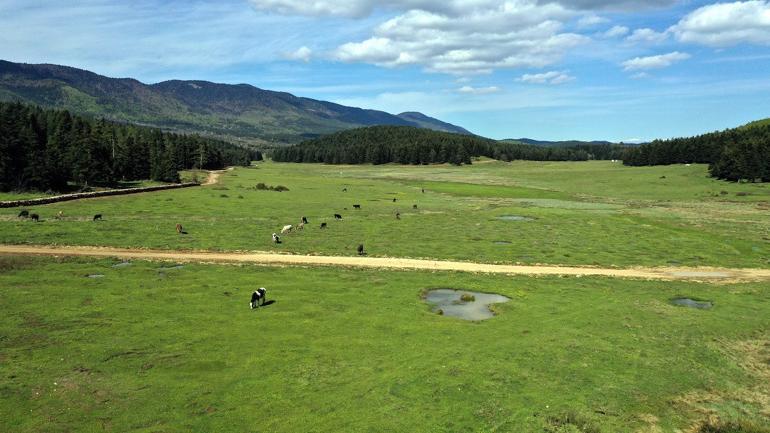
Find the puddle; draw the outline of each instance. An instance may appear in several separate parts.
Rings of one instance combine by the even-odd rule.
[[[709,309],[713,307],[713,303],[709,301],[700,301],[688,298],[675,298],[670,300],[670,303],[674,305],[700,309]]]
[[[175,264],[177,265],[167,266],[166,266],[158,268],[159,271],[171,270],[175,270],[184,268],[184,265],[180,264]]]
[[[466,320],[476,321],[488,319],[495,316],[489,308],[489,304],[505,303],[511,299],[501,295],[458,290],[448,289],[435,289],[427,292],[425,299],[426,302],[434,305],[433,311],[448,316],[457,317]],[[474,300],[466,302],[461,299],[462,295],[469,295],[473,296]]]
[[[494,241],[493,243],[497,245],[509,245],[512,243],[508,241]]]
[[[532,221],[535,219],[533,218],[524,216],[516,215],[502,215],[497,217],[498,220],[507,221]]]
[[[106,276],[103,274],[91,274],[86,276],[89,278],[102,278]]]
[[[122,262],[111,265],[114,268],[119,268],[126,267],[131,265],[131,262]]]

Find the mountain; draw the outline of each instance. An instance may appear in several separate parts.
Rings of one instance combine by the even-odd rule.
[[[397,116],[385,112],[345,106],[329,102],[294,96],[290,93],[265,90],[246,84],[231,85],[200,81],[171,80],[149,85],[130,78],[110,78],[77,68],[47,64],[26,64],[0,61],[0,101],[20,101],[58,109],[66,109],[78,114],[100,117],[115,121],[157,127],[168,131],[194,133],[251,144],[287,144],[339,131],[363,126],[382,125],[411,126],[442,131],[469,133],[464,129],[418,113],[403,113]]]
[[[545,147],[570,147],[590,145],[592,146],[597,145],[613,145],[618,143],[606,141],[581,141],[577,140],[559,141],[547,141],[524,138],[517,139],[510,139],[500,140],[503,142],[524,144]]]

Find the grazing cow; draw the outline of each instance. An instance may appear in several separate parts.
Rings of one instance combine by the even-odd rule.
[[[21,210],[19,214],[18,215],[19,218],[28,218],[29,216],[29,211],[27,210]]]
[[[423,187],[421,190],[424,195],[425,191]]]
[[[347,192],[347,188],[346,187],[342,189],[342,192]]]
[[[249,304],[251,309],[257,308],[259,305],[259,301],[262,300],[262,305],[264,305],[266,300],[266,289],[262,287],[255,291],[253,293]]]
[[[275,233],[272,234],[272,239],[274,243],[279,244],[281,243],[280,237]]]
[[[359,244],[357,248],[358,255],[365,255],[364,249],[364,245],[363,244]]]
[[[301,222],[297,225],[297,230],[300,231],[298,230],[303,230],[304,228],[304,226],[305,224]]]
[[[359,204],[354,204],[353,207],[355,209],[359,209],[359,210],[361,209],[361,205]]]
[[[394,198],[391,200],[395,203],[397,200],[398,199]]]
[[[93,221],[102,220],[102,214],[95,214],[93,217]]]
[[[342,216],[339,214],[334,214],[334,219],[337,220],[342,220]]]
[[[182,234],[185,233],[181,224],[176,224],[176,231],[178,234]]]
[[[304,224],[308,224],[308,221],[306,217],[304,216],[301,217],[301,222]]]
[[[321,223],[320,228],[320,229],[324,229],[327,228],[327,224],[328,223],[325,222]]]
[[[414,204],[413,207],[413,209],[417,209],[418,208],[417,204]]]
[[[38,222],[39,220],[39,215],[34,213],[32,214],[30,214],[30,219],[35,222]]]
[[[291,232],[291,231],[293,228],[293,226],[291,225],[285,225],[281,230],[281,234],[285,234]]]
[[[395,216],[397,220],[400,220],[400,213],[398,212],[396,212]]]

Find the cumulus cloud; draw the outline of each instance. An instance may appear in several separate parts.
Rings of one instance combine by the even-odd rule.
[[[631,71],[655,69],[659,69],[668,67],[677,62],[690,58],[689,54],[676,51],[667,54],[644,57],[637,57],[623,62],[622,65],[626,71]]]
[[[592,10],[605,10],[624,11],[657,8],[671,6],[679,0],[539,0],[543,3],[556,2],[575,9]]]
[[[549,72],[537,74],[524,74],[517,80],[522,82],[536,84],[549,84],[556,85],[566,83],[574,80],[575,76],[570,76],[567,72],[553,71],[549,71]]]
[[[583,17],[579,19],[577,25],[582,28],[590,27],[609,22],[608,19],[594,14],[590,14]]]
[[[614,38],[623,36],[629,33],[630,29],[624,26],[616,25],[611,28],[602,34],[603,37],[610,38]]]
[[[463,14],[456,16],[423,10],[410,10],[383,23],[376,28],[373,36],[360,42],[352,42],[341,45],[335,52],[337,60],[349,62],[363,62],[389,67],[408,65],[420,65],[429,71],[463,75],[485,73],[501,68],[544,67],[558,62],[568,50],[588,41],[588,37],[563,31],[563,22],[574,17],[574,13],[557,4],[539,5],[532,0],[520,0],[486,5],[486,0],[479,0]]]
[[[745,43],[765,45],[770,45],[770,2],[762,0],[727,3],[718,3],[699,8],[687,15],[675,25],[669,29],[676,37],[681,42],[697,43],[717,47],[722,47]]]
[[[627,42],[634,43],[658,43],[662,42],[668,38],[668,34],[665,32],[657,32],[654,30],[648,28],[636,29],[631,35],[629,35],[626,39]]]
[[[309,62],[312,55],[312,50],[305,46],[303,46],[293,52],[285,54],[286,59]]]
[[[497,93],[501,91],[500,87],[495,86],[483,87],[474,87],[468,85],[460,87],[457,91],[458,93],[479,95],[484,94],[488,94]]]

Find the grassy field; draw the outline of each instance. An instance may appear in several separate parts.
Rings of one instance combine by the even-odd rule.
[[[339,166],[262,163],[223,174],[218,185],[163,192],[53,204],[34,208],[44,221],[37,224],[15,218],[19,209],[0,209],[0,243],[100,245],[170,249],[253,250],[354,256],[356,246],[362,242],[370,255],[446,259],[503,263],[621,266],[687,266],[764,267],[770,266],[770,187],[765,184],[735,184],[708,179],[704,165],[632,168],[609,162],[562,163],[500,162],[481,160],[471,166]],[[311,221],[304,232],[284,236],[282,244],[274,246],[269,235],[287,224],[296,224],[303,215]],[[287,192],[261,191],[254,188],[259,183],[288,186]],[[189,234],[179,237],[173,227],[180,222]],[[104,221],[95,224],[89,220],[96,213],[104,214]],[[505,216],[524,217],[518,221],[501,220]],[[343,221],[333,221],[333,213],[343,214]],[[62,220],[52,218],[61,210],[66,217]],[[317,227],[327,221],[329,228],[323,231]],[[352,204],[361,204],[362,210],[353,210]]]
[[[534,278],[422,272],[391,272],[318,268],[194,265],[173,269],[170,264],[139,262],[120,268],[111,260],[66,260],[0,257],[0,432],[246,432],[360,432],[671,432],[690,429],[707,418],[745,423],[737,432],[767,432],[770,424],[770,283],[717,286],[681,282],[671,283],[585,278]],[[422,289],[448,287],[504,294],[513,300],[497,306],[498,316],[483,322],[471,322],[435,315],[420,299]],[[668,299],[681,295],[714,301],[714,309],[700,310],[671,306]],[[250,291],[265,285],[272,304],[251,312],[247,305]]]

